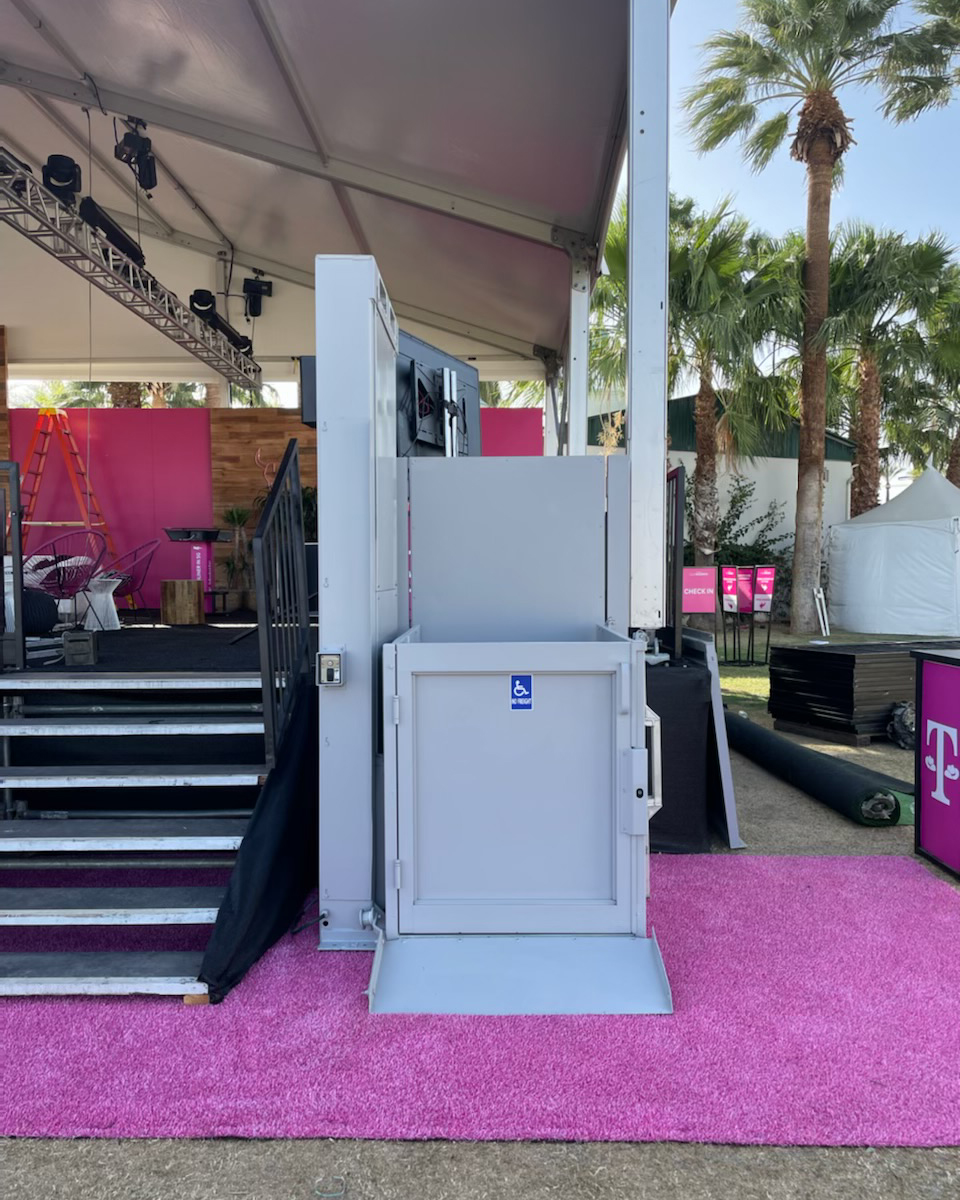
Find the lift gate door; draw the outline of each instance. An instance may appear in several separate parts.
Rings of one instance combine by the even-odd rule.
[[[624,817],[624,786],[634,795],[631,767],[631,644],[621,642],[397,644],[396,706],[397,859],[386,886],[398,888],[399,934],[631,933],[631,888],[642,849]]]

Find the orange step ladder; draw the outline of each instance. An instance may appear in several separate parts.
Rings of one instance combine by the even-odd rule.
[[[57,408],[41,408],[24,459],[24,469],[21,476],[22,541],[24,551],[32,524],[44,470],[52,441],[56,441],[62,455],[71,487],[82,519],[76,522],[50,522],[58,526],[74,525],[99,531],[104,535],[111,558],[117,558],[116,548],[96,496],[90,484],[86,468],[70,426],[67,413]]]

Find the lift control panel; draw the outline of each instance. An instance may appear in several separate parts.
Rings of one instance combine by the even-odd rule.
[[[339,651],[321,651],[317,657],[317,686],[341,686],[343,682],[343,672],[342,667],[343,653]]]

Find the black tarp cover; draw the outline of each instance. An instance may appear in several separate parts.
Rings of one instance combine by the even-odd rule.
[[[292,717],[275,766],[262,789],[239,851],[210,941],[206,949],[199,978],[208,985],[211,1000],[216,1003],[238,984],[252,965],[292,927],[317,879],[318,816],[318,735],[317,690],[310,680],[301,685]]]
[[[704,665],[687,660],[678,660],[650,667],[646,671],[647,705],[661,717],[663,807],[650,821],[650,843],[652,851],[670,853],[703,853],[711,850],[711,829],[715,828],[724,837],[726,829],[712,718],[710,672]]]

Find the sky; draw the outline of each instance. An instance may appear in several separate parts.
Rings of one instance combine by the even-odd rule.
[[[917,237],[939,229],[955,247],[960,245],[960,94],[948,109],[924,114],[915,122],[897,127],[877,113],[878,93],[855,89],[841,95],[841,104],[852,120],[856,143],[846,155],[845,183],[833,200],[833,223],[855,219]],[[672,20],[671,113],[671,186],[677,194],[691,196],[706,209],[729,194],[736,208],[756,226],[773,235],[804,227],[806,198],[803,166],[790,158],[787,144],[763,173],[757,176],[742,162],[737,141],[700,157],[684,127],[685,115],[681,108],[682,94],[696,82],[701,61],[700,44],[715,31],[738,27],[739,0],[679,0]]]

